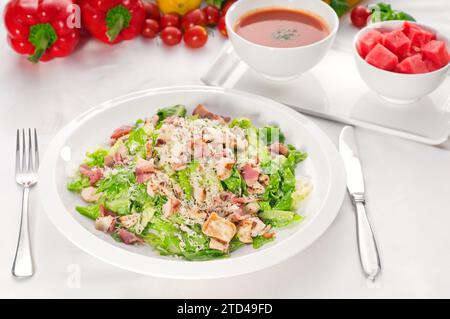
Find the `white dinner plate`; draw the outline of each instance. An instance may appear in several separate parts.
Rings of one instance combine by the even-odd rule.
[[[198,86],[164,88],[139,92],[114,99],[94,107],[72,121],[59,132],[50,144],[41,165],[39,176],[40,197],[45,210],[51,221],[66,237],[83,250],[104,261],[119,267],[139,273],[163,277],[193,279],[227,277],[251,272],[274,265],[303,250],[320,236],[328,227],[337,215],[345,194],[345,176],[343,164],[335,147],[324,133],[308,119],[287,107],[268,99],[242,92],[231,90]],[[84,157],[85,152],[107,144],[112,131],[121,125],[134,123],[138,119],[152,116],[159,108],[184,103],[190,112],[198,103],[203,103],[214,112],[232,117],[243,116],[250,117],[258,127],[268,123],[279,125],[286,136],[288,142],[309,153],[309,157],[297,168],[297,175],[309,176],[314,186],[314,190],[298,212],[305,216],[301,223],[278,231],[276,240],[256,251],[249,245],[232,253],[230,257],[216,260],[198,262],[186,261],[178,258],[161,256],[148,245],[130,246],[116,242],[108,235],[95,230],[93,222],[75,211],[75,206],[82,204],[78,194],[70,193],[66,187],[69,177],[78,166]]]

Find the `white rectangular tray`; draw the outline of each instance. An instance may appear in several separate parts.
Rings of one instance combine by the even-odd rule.
[[[435,145],[445,142],[450,134],[450,77],[439,88],[430,95],[413,104],[407,105],[398,105],[389,103],[381,99],[364,84],[357,71],[352,54],[333,48],[318,65],[298,79],[291,82],[281,83],[265,79],[250,69],[235,53],[232,47],[228,43],[219,54],[201,79],[205,84],[241,90],[264,96],[285,104],[303,113],[344,123],[362,127],[418,141],[423,143]]]

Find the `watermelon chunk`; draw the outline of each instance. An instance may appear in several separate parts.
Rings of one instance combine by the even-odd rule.
[[[438,68],[440,68],[448,64],[450,58],[448,52],[446,48],[446,44],[442,41],[432,40],[426,44],[422,47],[422,52],[423,58],[429,60],[435,64]]]
[[[384,35],[380,32],[376,30],[372,30],[361,36],[357,43],[357,46],[358,52],[362,58],[365,58],[370,51],[379,43],[383,42]]]
[[[439,69],[440,67],[431,61],[429,60],[424,60],[425,63],[429,72],[432,72]]]
[[[382,45],[378,43],[368,54],[365,59],[368,63],[378,68],[390,71],[394,69],[398,63],[398,57]]]
[[[416,25],[409,22],[405,22],[403,26],[403,32],[411,41],[413,46],[420,48],[427,43],[432,40],[436,39],[436,38],[435,34],[424,29]]]
[[[429,72],[428,68],[424,61],[423,62],[422,58],[420,54],[417,54],[406,58],[396,66],[395,71],[401,73],[412,74],[425,73]]]
[[[408,56],[411,46],[411,40],[400,30],[395,30],[385,34],[384,42],[384,46],[397,56],[400,60]]]

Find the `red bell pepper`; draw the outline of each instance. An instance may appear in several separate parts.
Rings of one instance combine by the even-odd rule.
[[[29,55],[29,60],[35,63],[39,61],[47,61],[57,57],[63,57],[69,55],[73,50],[77,44],[79,39],[79,29],[69,23],[72,18],[74,0],[11,0],[6,7],[4,17],[7,33],[8,42],[17,53]]]
[[[83,26],[96,38],[104,42],[112,44],[117,43],[123,40],[129,40],[139,35],[146,15],[143,3],[139,0],[80,0],[79,4],[81,8]]]

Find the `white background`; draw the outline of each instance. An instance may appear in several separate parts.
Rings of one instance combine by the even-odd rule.
[[[354,212],[348,197],[335,221],[324,235],[306,250],[289,260],[271,268],[251,274],[227,279],[187,281],[162,279],[135,274],[110,266],[83,252],[70,243],[51,225],[39,203],[36,187],[32,192],[31,230],[36,273],[32,279],[18,280],[12,277],[10,272],[16,244],[19,222],[20,194],[14,180],[14,163],[15,129],[23,127],[37,127],[42,152],[57,131],[75,116],[97,103],[130,92],[154,87],[183,84],[201,84],[199,78],[207,69],[209,63],[225,42],[216,32],[205,48],[195,51],[186,49],[183,45],[173,48],[165,48],[155,41],[140,39],[111,47],[91,39],[84,39],[72,56],[32,66],[25,58],[14,54],[6,43],[4,26],[0,30],[0,178],[0,297],[9,298],[50,297],[59,298],[291,298],[339,298],[346,297],[369,298],[416,297],[437,298],[450,297],[450,141],[435,147],[361,129],[356,129],[367,187],[368,212],[378,241],[383,267],[381,280],[374,286],[367,283],[360,269],[357,250]],[[420,21],[435,26],[450,26],[450,10],[447,0],[432,1],[398,1],[397,7],[406,9]],[[317,119],[313,120],[336,142],[342,125]],[[347,26],[348,16],[341,18],[340,43],[357,31]]]

